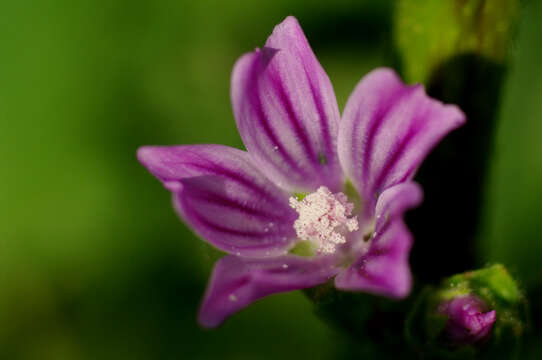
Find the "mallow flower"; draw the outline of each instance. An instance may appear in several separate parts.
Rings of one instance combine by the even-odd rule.
[[[316,58],[297,20],[290,16],[276,27],[263,48],[242,56],[234,66],[231,82],[231,97],[236,124],[247,151],[219,145],[146,146],[138,150],[138,160],[172,192],[174,207],[182,219],[205,241],[228,254],[215,264],[199,313],[199,323],[207,327],[215,327],[232,314],[262,297],[276,293],[311,287],[330,281],[340,290],[361,291],[393,298],[404,298],[412,288],[408,260],[412,238],[402,218],[404,211],[422,202],[422,190],[411,179],[427,154],[447,133],[464,123],[465,117],[458,107],[444,104],[427,96],[421,85],[406,86],[391,69],[378,68],[363,78],[352,93],[341,116],[330,80]]]

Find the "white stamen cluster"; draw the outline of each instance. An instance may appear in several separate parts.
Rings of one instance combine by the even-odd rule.
[[[320,253],[334,253],[337,245],[345,243],[346,239],[344,233],[358,230],[358,221],[356,217],[350,217],[354,206],[347,201],[347,196],[342,193],[333,194],[327,187],[321,186],[317,191],[306,196],[300,201],[294,197],[290,197],[289,202],[291,207],[298,211],[299,217],[294,223],[294,228],[299,239],[311,241],[318,247],[317,251]]]

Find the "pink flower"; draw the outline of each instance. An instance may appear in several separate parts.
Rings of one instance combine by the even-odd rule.
[[[350,97],[341,118],[331,83],[312,51],[296,19],[289,17],[276,27],[263,48],[244,55],[237,62],[232,73],[231,94],[236,123],[247,151],[216,145],[194,145],[163,147],[146,146],[139,149],[138,158],[173,194],[174,205],[181,218],[204,240],[229,254],[216,264],[200,310],[199,320],[202,325],[212,327],[219,325],[225,318],[256,300],[270,294],[315,286],[333,279],[337,289],[367,292],[395,298],[407,296],[412,285],[408,261],[412,238],[402,219],[404,211],[422,202],[422,190],[411,179],[427,154],[447,133],[464,123],[466,117],[456,106],[443,104],[427,96],[422,86],[406,86],[391,69],[376,69],[362,79]],[[301,247],[308,249],[305,256],[296,255]]]

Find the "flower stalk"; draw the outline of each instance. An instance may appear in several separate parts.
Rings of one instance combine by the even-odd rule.
[[[457,103],[470,119],[465,126],[452,134],[431,154],[421,168],[417,178],[424,186],[426,201],[407,220],[416,235],[416,243],[412,255],[413,270],[422,282],[438,282],[442,277],[477,267],[484,256],[479,250],[480,231],[489,164],[491,158],[501,92],[510,61],[511,41],[515,34],[521,8],[519,0],[399,0],[394,13],[394,40],[399,56],[401,72],[406,79],[426,84],[429,94],[442,101]],[[442,251],[442,244],[446,244],[446,256],[433,256]]]

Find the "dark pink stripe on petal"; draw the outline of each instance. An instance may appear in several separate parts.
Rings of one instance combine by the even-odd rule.
[[[287,115],[289,121],[284,123],[291,125],[291,129],[295,135],[301,142],[306,155],[315,165],[318,160],[313,147],[308,138],[307,132],[293,107],[291,100],[288,96],[281,80],[274,76],[276,74],[268,74],[273,77],[271,82],[274,90],[277,94],[283,108]]]
[[[366,202],[366,211],[372,211],[378,195],[391,186],[410,180],[421,163],[430,151],[446,134],[464,123],[466,117],[456,106],[444,104],[427,96],[422,86],[406,86],[392,70],[383,68],[372,71],[361,80],[347,102],[340,127],[338,141],[339,157],[346,175],[355,185]]]
[[[210,165],[206,165],[193,163],[187,163],[186,166],[194,169],[204,174],[214,175],[220,178],[228,178],[243,185],[249,191],[253,192],[257,196],[270,202],[277,202],[283,199],[278,199],[271,193],[265,191],[265,189],[255,184],[251,178],[245,177],[241,174],[224,168],[219,165],[214,164]],[[164,181],[171,180],[176,180],[174,179],[163,178]]]
[[[276,214],[272,214],[266,209],[261,209],[248,207],[247,204],[242,203],[237,200],[234,200],[221,194],[214,192],[206,192],[196,193],[191,189],[190,197],[202,205],[208,204],[210,206],[218,208],[222,211],[236,211],[241,213],[247,217],[256,217],[260,218],[264,221],[284,221],[284,213]]]
[[[143,164],[174,193],[174,205],[179,214],[194,230],[201,237],[219,249],[234,254],[253,257],[266,257],[285,253],[296,237],[292,226],[298,214],[288,206],[288,195],[268,180],[252,162],[250,155],[243,151],[219,145],[189,145],[168,147],[143,147],[138,152],[138,157]]]
[[[324,120],[327,118],[324,101],[317,87],[311,79],[310,83],[311,93],[314,103],[318,113],[318,119],[321,126],[321,132],[323,136],[323,140],[325,141],[325,153],[332,154],[336,152],[336,139],[332,135],[330,131],[328,122]],[[338,161],[338,157],[337,159],[330,159],[330,161]],[[306,72],[307,76],[310,75]]]
[[[386,131],[384,126],[386,117],[397,104],[401,102],[412,93],[413,88],[397,86],[389,90],[388,97],[380,99],[380,102],[377,111],[373,116],[368,126],[368,132],[362,137],[367,140],[364,146],[360,147],[362,160],[362,168],[361,173],[363,185],[371,181],[371,168],[374,152],[374,148],[378,146],[375,142],[376,135],[381,131]],[[358,119],[363,113],[363,108],[362,109],[361,105],[357,115]],[[359,131],[359,125],[361,121],[356,121],[355,130]]]
[[[279,185],[290,192],[303,191],[311,191],[322,185],[328,186],[333,191],[339,191],[342,184],[342,173],[339,163],[335,144],[338,131],[339,113],[334,93],[330,81],[314,55],[297,21],[292,17],[288,17],[285,21],[277,26],[261,51],[257,50],[240,58],[233,69],[231,91],[233,108],[240,134],[247,149],[265,174]]]
[[[260,258],[284,254],[295,235],[292,225],[295,217],[288,214],[279,215],[272,213],[267,217],[250,215],[246,209],[239,210],[227,209],[215,204],[210,204],[191,197],[191,187],[185,187],[182,192],[173,195],[176,207],[183,218],[190,223],[196,232],[203,238],[207,239],[216,247],[222,250],[236,255],[251,256]]]
[[[271,162],[273,162],[271,155],[276,152],[281,155],[281,160],[288,164],[289,167],[300,173],[304,173],[304,169],[300,168],[294,157],[287,151],[287,148],[281,140],[276,132],[281,130],[272,127],[269,121],[269,115],[266,114],[262,104],[262,94],[259,88],[259,76],[268,67],[270,59],[275,55],[266,55],[257,51],[255,54],[250,72],[251,76],[247,80],[246,85],[246,90],[244,94],[250,101],[246,102],[247,112],[251,111],[250,107],[253,107],[255,111],[254,117],[255,125],[261,126],[252,128],[247,136],[253,137],[249,140],[256,140],[258,135],[266,135],[269,139],[268,143],[273,145],[272,151],[264,152],[265,157]],[[275,163],[274,168],[281,167]],[[265,56],[270,58],[263,60]],[[242,138],[243,134],[239,128]]]
[[[376,170],[372,177],[373,183],[369,185],[373,187],[379,186],[376,184],[381,184],[390,177],[390,174],[393,170],[395,166],[408,149],[408,147],[412,145],[417,134],[418,134],[425,129],[414,129],[416,124],[414,123],[410,125],[410,126],[406,134],[401,138],[397,139],[397,142],[390,147],[388,154],[387,160],[382,166],[382,167]]]

